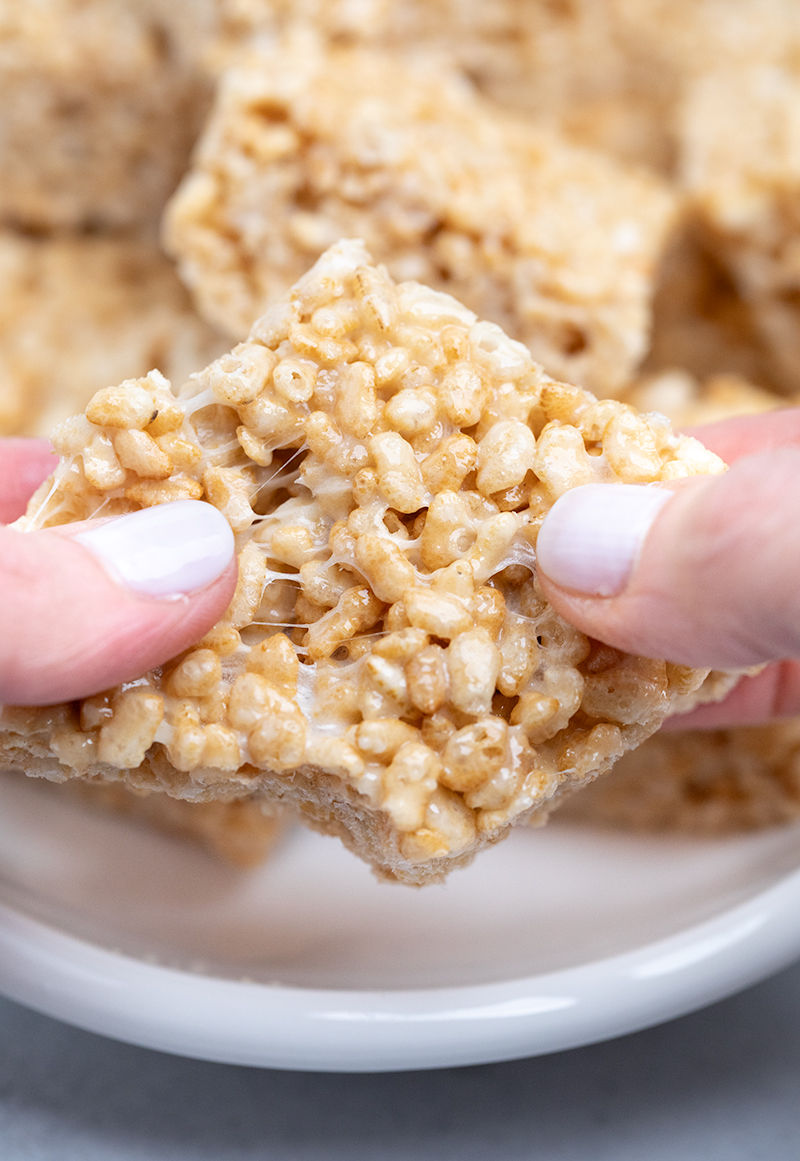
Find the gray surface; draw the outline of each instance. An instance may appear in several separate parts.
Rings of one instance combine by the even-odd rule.
[[[797,1161],[800,1156],[800,964],[734,998],[661,1027],[599,1045],[551,1056],[504,1064],[430,1072],[372,1075],[325,1075],[256,1070],[191,1061],[117,1043],[72,1028],[6,1001],[0,1001],[0,1156],[3,1161],[243,1161],[247,1159],[365,1161],[508,1161],[532,1157],[564,1161]]]

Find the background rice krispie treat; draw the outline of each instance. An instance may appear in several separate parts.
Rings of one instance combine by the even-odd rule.
[[[285,831],[288,815],[264,799],[244,799],[232,802],[191,802],[170,797],[164,793],[135,791],[121,782],[94,782],[81,779],[74,779],[60,784],[51,784],[53,794],[74,796],[90,807],[127,816],[166,833],[198,844],[232,865],[244,868],[255,867],[266,860]]]
[[[793,60],[800,44],[800,10],[794,0],[570,0],[569,4],[525,3],[519,5],[524,28],[522,55],[526,58],[519,101],[539,115],[545,115],[576,139],[675,176],[680,171],[682,101],[695,79],[717,68],[732,77],[755,60],[775,65]],[[537,80],[536,64],[551,74],[544,85]]]
[[[183,170],[210,101],[210,84],[200,61],[212,31],[215,0],[185,0],[171,5],[159,0],[0,0],[0,96],[3,112],[0,122],[0,222],[40,230],[154,223]]]
[[[800,43],[800,10],[794,0],[600,0],[584,0],[585,7],[605,9],[602,20],[610,30],[607,35],[615,46],[619,63],[615,79],[604,59],[588,65],[598,96],[605,75],[615,87],[606,102],[624,130],[619,139],[622,155],[648,161],[674,175],[679,172],[682,134],[680,122],[683,97],[694,79],[717,67],[733,77],[755,59],[775,64],[792,59]],[[589,132],[598,119],[592,109],[592,93],[588,94],[585,117]],[[628,114],[640,127],[637,144],[636,130],[626,130],[625,105],[635,111]],[[591,53],[591,39],[587,38],[581,64]],[[615,149],[613,136],[605,136],[604,147]]]
[[[787,406],[787,399],[757,386],[738,376],[719,374],[700,382],[685,371],[675,370],[641,377],[625,393],[624,400],[642,412],[656,411],[667,415],[676,428],[681,429],[721,421],[734,416],[754,415]]]
[[[556,4],[539,0],[307,0],[186,0],[169,6],[162,0],[1,0],[0,5],[0,76],[4,113],[0,127],[0,161],[4,177],[0,198],[0,221],[41,229],[153,222],[184,166],[209,101],[214,59],[218,69],[245,40],[267,41],[291,27],[313,28],[327,43],[371,45],[412,54],[435,52],[455,66],[496,104],[531,115],[579,141],[668,173],[673,172],[677,149],[676,110],[689,80],[715,66],[734,72],[751,59],[781,63],[800,42],[800,22],[794,0],[580,0]]]
[[[753,317],[753,312],[741,296],[721,255],[703,242],[696,222],[685,219],[673,234],[660,264],[652,302],[653,318],[649,349],[640,371],[646,375],[679,369],[701,380],[717,375],[733,375],[772,389],[778,389],[772,374],[771,358]],[[673,413],[667,408],[664,412],[675,420]]]
[[[623,756],[608,778],[586,788],[566,802],[558,818],[644,832],[675,831],[690,834],[721,834],[792,821],[800,815],[800,717],[765,726],[709,731],[657,734],[636,751]]]
[[[498,113],[451,73],[414,66],[373,50],[322,49],[314,39],[300,37],[251,56],[225,75],[191,172],[172,201],[167,215],[166,242],[205,316],[238,338],[328,244],[343,236],[360,236],[397,279],[414,278],[449,292],[523,342],[548,371],[606,394],[617,392],[646,352],[653,273],[672,216],[673,198],[658,180],[624,169],[600,155],[573,148],[548,132]]]
[[[436,50],[471,79],[483,94],[504,107],[534,116],[580,142],[673,175],[679,151],[679,107],[688,83],[713,67],[727,67],[732,73],[754,59],[779,63],[790,58],[800,39],[800,18],[795,0],[569,0],[568,4],[539,0],[333,0],[220,0],[221,50],[217,55],[224,62],[245,39],[264,40],[294,26],[311,27],[329,43],[369,45],[412,53]]]
[[[228,801],[260,794],[291,805],[312,825],[338,835],[381,874],[415,884],[438,879],[518,822],[543,817],[564,794],[592,779],[656,729],[670,709],[695,697],[707,673],[621,653],[589,639],[560,619],[541,596],[535,572],[535,542],[544,515],[563,491],[586,482],[655,483],[724,467],[695,440],[674,435],[665,420],[550,379],[522,346],[448,296],[413,282],[395,284],[356,241],[333,246],[293,290],[256,323],[248,340],[198,374],[175,396],[159,372],[96,393],[83,415],[65,423],[53,436],[63,462],[33,499],[19,530],[42,528],[183,498],[204,499],[223,511],[238,538],[239,582],[226,616],[196,647],[135,683],[67,705],[3,710],[0,759],[56,781],[78,776],[126,783],[193,801]]]
[[[152,241],[107,237],[30,237],[9,230],[0,232],[0,435],[49,435],[54,425],[85,407],[93,392],[130,375],[144,374],[154,365],[179,382],[221,352],[226,344],[196,314],[172,266]]]
[[[434,52],[472,81],[481,93],[505,108],[527,114],[611,151],[661,162],[663,129],[642,117],[642,101],[630,101],[627,56],[619,39],[616,7],[607,0],[580,0],[565,5],[533,0],[415,0],[237,0],[220,0],[220,35],[215,58],[223,67],[247,40],[259,43],[295,28],[312,28],[326,43],[387,49],[409,55]]]
[[[800,366],[797,355],[800,345],[800,74],[796,59],[791,67],[759,62],[746,69],[714,71],[697,83],[686,100],[683,123],[683,180],[703,216],[708,242],[726,264],[751,312],[769,356],[772,379],[787,393],[800,391]]]

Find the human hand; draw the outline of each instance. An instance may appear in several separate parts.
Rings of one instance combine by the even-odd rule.
[[[225,518],[209,503],[182,501],[107,520],[95,520],[27,533],[0,525],[0,704],[44,705],[84,697],[138,677],[195,643],[223,614],[232,597],[236,579],[233,535]],[[46,440],[0,439],[0,521],[4,525],[22,515],[29,497],[57,464]]]
[[[628,652],[700,667],[729,668],[771,663],[760,674],[742,679],[725,701],[670,720],[674,728],[706,728],[758,723],[800,712],[800,594],[800,408],[722,422],[691,432],[732,466],[724,476],[692,477],[669,487],[593,485],[566,493],[548,513],[538,537],[537,556],[543,590],[558,612],[584,632]]]

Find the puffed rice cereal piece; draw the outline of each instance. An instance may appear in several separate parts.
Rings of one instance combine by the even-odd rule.
[[[171,202],[166,216],[166,243],[206,318],[238,339],[325,248],[342,236],[360,236],[399,281],[411,278],[448,292],[525,344],[549,372],[607,394],[618,390],[646,352],[654,271],[674,209],[671,193],[659,180],[572,145],[527,121],[514,120],[477,96],[457,74],[366,49],[345,49],[291,41],[244,55],[223,77],[213,112],[197,150],[194,165]],[[386,400],[391,423],[404,436],[430,429],[434,406],[431,394],[403,395],[421,386],[401,364],[385,360],[373,372],[398,397]],[[399,305],[405,321],[397,340],[419,366],[444,367],[441,343],[432,346],[426,329],[437,317],[441,327],[461,324],[460,311],[441,316],[435,301],[419,297],[413,306]],[[452,422],[469,428],[483,409],[482,384],[469,367],[451,360],[446,374],[460,381],[445,392],[443,410]],[[319,319],[296,325],[292,339],[297,356],[335,365],[344,357],[343,341]],[[379,286],[360,298],[380,329],[394,323]],[[357,428],[373,421],[368,412],[350,418]]]
[[[165,501],[192,485],[235,524],[240,582],[223,622],[187,653],[138,680],[71,706],[3,709],[0,759],[52,780],[100,779],[196,801],[265,797],[294,807],[306,823],[338,835],[382,876],[412,883],[436,881],[519,822],[544,819],[560,798],[598,776],[655,730],[672,707],[696,696],[708,674],[625,655],[591,640],[559,618],[543,598],[536,577],[535,542],[543,517],[557,496],[578,482],[618,482],[628,477],[657,486],[679,462],[682,472],[722,472],[724,464],[698,443],[673,434],[662,416],[648,417],[549,378],[525,349],[449,296],[412,282],[396,284],[358,241],[338,242],[252,330],[248,339],[173,393],[159,372],[96,394],[84,415],[57,428],[53,440],[63,459],[16,526],[23,531]],[[108,477],[91,479],[96,441],[127,431],[157,432],[168,421],[170,438],[197,449],[168,478],[147,479],[109,458]],[[404,389],[434,400],[430,429],[415,433],[392,429],[389,406],[401,385],[374,370],[401,350]],[[280,386],[285,367],[314,385],[310,397],[287,400]],[[251,508],[249,523],[213,473],[225,470],[229,482],[240,479]],[[254,429],[268,464],[248,458],[240,428]],[[503,447],[504,471],[496,478],[481,450]],[[442,458],[456,461],[466,440],[476,445],[454,476]],[[335,331],[338,354],[324,345]]]

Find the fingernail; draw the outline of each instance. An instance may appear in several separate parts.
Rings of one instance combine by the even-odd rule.
[[[220,512],[210,504],[193,500],[185,500],[154,506],[111,520],[74,537],[100,560],[117,582],[138,593],[159,597],[187,594],[205,587],[225,571],[234,556],[234,538],[231,528]]]
[[[549,579],[564,588],[591,595],[614,596],[624,589],[636,565],[645,538],[657,514],[674,493],[667,490],[647,486],[616,484],[590,484],[568,491],[557,500],[544,520],[538,536],[536,550],[538,566]]]

